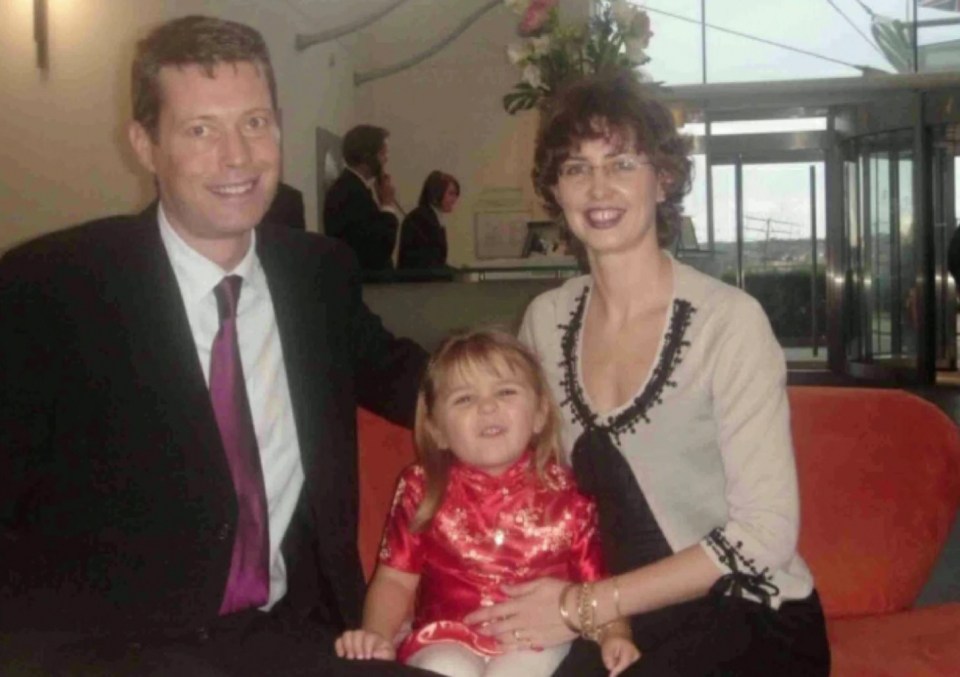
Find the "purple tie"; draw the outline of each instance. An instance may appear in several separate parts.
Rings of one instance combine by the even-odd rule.
[[[238,504],[237,522],[229,575],[220,610],[221,615],[266,604],[269,596],[268,537],[266,496],[257,443],[248,401],[239,350],[236,313],[243,278],[233,275],[224,278],[214,289],[220,318],[220,327],[212,345],[210,368],[210,391],[214,412],[229,465]]]

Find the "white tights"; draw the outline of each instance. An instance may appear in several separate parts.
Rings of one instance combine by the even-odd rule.
[[[446,642],[428,646],[416,652],[406,663],[411,666],[434,671],[448,677],[549,677],[567,654],[570,647],[569,643],[547,648],[541,651],[522,650],[491,657],[480,655],[455,642]]]

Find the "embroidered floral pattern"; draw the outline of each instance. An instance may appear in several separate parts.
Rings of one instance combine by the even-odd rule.
[[[767,566],[760,570],[755,567],[755,560],[745,557],[742,553],[742,542],[730,543],[723,528],[715,528],[706,536],[706,543],[713,551],[723,565],[730,569],[730,573],[724,575],[712,586],[711,593],[742,598],[746,592],[755,597],[766,606],[771,606],[771,598],[779,594],[779,588],[772,583],[772,577]]]
[[[655,405],[661,404],[664,387],[677,387],[671,376],[682,361],[684,352],[691,343],[684,338],[697,308],[683,298],[674,300],[663,348],[646,385],[638,396],[625,409],[604,421],[589,408],[577,375],[578,354],[577,345],[583,322],[590,287],[585,286],[577,301],[568,324],[557,327],[563,332],[561,342],[562,360],[560,364],[563,374],[561,381],[565,396],[560,405],[569,407],[574,420],[588,430],[600,430],[606,432],[619,445],[621,435],[635,432],[639,421],[650,422],[649,412]]]

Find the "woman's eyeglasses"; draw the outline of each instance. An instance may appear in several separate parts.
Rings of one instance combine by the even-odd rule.
[[[558,172],[558,180],[569,184],[585,184],[592,181],[596,169],[601,169],[606,178],[615,182],[623,182],[628,181],[635,177],[640,168],[652,164],[646,157],[633,154],[624,154],[605,160],[599,167],[588,162],[576,160],[567,161],[560,165]]]

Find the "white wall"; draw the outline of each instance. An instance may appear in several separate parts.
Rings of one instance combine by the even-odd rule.
[[[299,53],[294,50],[294,34],[299,30],[322,29],[325,25],[288,3],[247,0],[49,0],[50,68],[46,75],[35,66],[32,0],[1,0],[0,7],[0,88],[3,98],[0,121],[0,250],[43,233],[106,214],[130,212],[143,207],[154,195],[151,179],[140,170],[127,145],[125,128],[130,115],[129,70],[135,44],[151,27],[168,18],[193,13],[206,13],[249,23],[263,32],[274,62],[284,123],[284,178],[304,191],[308,224],[316,229],[314,131],[317,125],[343,130],[354,116],[351,55],[337,41]],[[319,11],[329,0],[317,0]]]
[[[142,203],[151,190],[149,181],[132,171],[135,162],[126,148],[124,124],[129,108],[128,70],[133,48],[133,36],[144,26],[155,22],[162,12],[161,0],[118,1],[114,0],[48,0],[50,69],[46,74],[37,68],[33,35],[33,0],[3,0],[0,4],[0,89],[3,103],[0,114],[0,250],[34,235],[104,214],[128,211]]]

